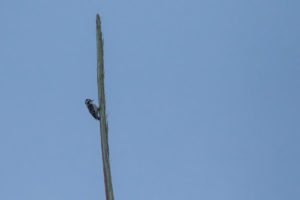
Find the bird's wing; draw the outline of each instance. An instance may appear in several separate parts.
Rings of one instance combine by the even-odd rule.
[[[99,113],[98,109],[100,109],[94,104],[92,104],[93,107],[96,112],[97,113],[95,113],[97,117],[99,117]]]

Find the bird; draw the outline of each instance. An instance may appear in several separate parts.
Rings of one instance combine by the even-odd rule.
[[[90,99],[86,99],[85,102],[86,105],[90,113],[96,120],[100,120],[99,111],[100,109],[92,102],[94,101]]]

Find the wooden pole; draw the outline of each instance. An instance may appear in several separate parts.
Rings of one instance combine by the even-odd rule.
[[[97,51],[97,74],[98,92],[98,96],[100,112],[100,132],[101,140],[102,156],[103,166],[104,180],[105,186],[106,200],[114,200],[113,190],[111,177],[110,166],[109,154],[108,135],[108,126],[106,116],[105,90],[104,85],[104,70],[103,47],[103,43],[101,28],[101,22],[99,14],[97,14],[96,19],[96,23]]]

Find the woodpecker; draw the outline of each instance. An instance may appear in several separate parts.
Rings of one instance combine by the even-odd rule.
[[[85,102],[86,105],[90,113],[96,120],[100,120],[99,112],[99,108],[92,102],[94,101],[90,99],[86,99]]]

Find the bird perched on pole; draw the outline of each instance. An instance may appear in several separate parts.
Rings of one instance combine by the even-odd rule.
[[[100,109],[92,102],[94,101],[90,99],[86,99],[85,102],[86,105],[90,113],[96,120],[100,120],[99,111]]]

